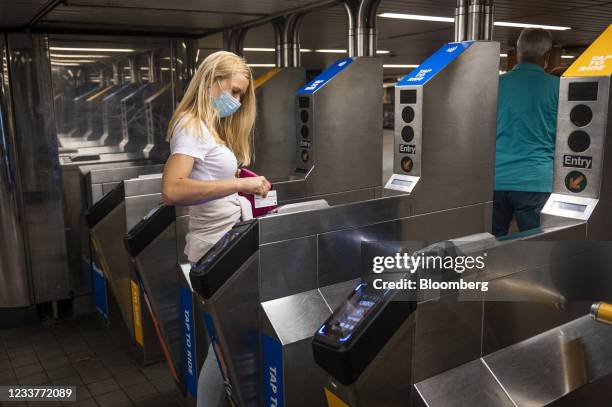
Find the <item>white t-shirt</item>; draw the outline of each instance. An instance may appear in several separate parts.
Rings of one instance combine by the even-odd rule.
[[[171,154],[184,154],[194,158],[194,163],[190,178],[200,180],[217,180],[234,178],[238,167],[237,159],[232,151],[227,147],[216,142],[205,125],[201,122],[202,130],[202,136],[192,133],[182,125],[183,121],[181,119],[178,123],[170,142]],[[238,194],[232,194],[220,199],[236,199]]]

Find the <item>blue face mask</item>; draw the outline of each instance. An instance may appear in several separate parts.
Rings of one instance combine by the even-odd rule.
[[[230,95],[229,91],[223,91],[218,97],[213,100],[213,103],[218,112],[220,117],[223,118],[229,116],[233,114],[240,108],[241,104],[237,99]]]

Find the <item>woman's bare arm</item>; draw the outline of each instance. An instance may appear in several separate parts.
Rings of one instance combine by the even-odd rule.
[[[196,204],[208,200],[223,197],[238,192],[252,193],[265,196],[269,188],[269,184],[264,177],[256,177],[245,179],[240,179],[236,178],[221,180],[197,180],[189,178],[193,168],[194,162],[194,158],[184,154],[172,154],[166,163],[164,170],[162,182],[162,197],[165,204],[181,206]]]

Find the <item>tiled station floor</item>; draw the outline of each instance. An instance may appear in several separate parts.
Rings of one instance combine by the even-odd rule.
[[[136,361],[125,326],[120,323],[107,327],[97,316],[91,315],[72,319],[56,321],[33,327],[29,326],[0,331],[0,385],[39,385],[48,384],[76,386],[77,402],[0,402],[0,406],[12,407],[38,405],[47,407],[66,405],[83,407],[164,406],[182,406],[182,399],[164,361],[145,367]]]

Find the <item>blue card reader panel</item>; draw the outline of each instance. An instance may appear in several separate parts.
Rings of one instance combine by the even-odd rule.
[[[468,42],[452,43],[446,44],[433,54],[418,67],[416,68],[398,82],[396,86],[417,85],[424,85],[447,66],[464,51],[470,47],[473,43],[473,41]]]
[[[354,59],[351,57],[339,59],[332,65],[326,69],[316,77],[310,82],[298,90],[297,95],[309,95],[314,93],[321,88],[334,77],[352,63]]]

